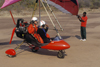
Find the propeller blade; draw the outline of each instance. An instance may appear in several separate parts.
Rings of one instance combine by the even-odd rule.
[[[14,33],[15,33],[16,27],[15,27],[12,32],[11,38],[9,44],[11,44]]]

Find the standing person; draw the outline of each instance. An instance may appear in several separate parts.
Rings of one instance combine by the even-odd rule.
[[[78,14],[78,18],[81,23],[81,38],[83,38],[79,40],[86,41],[86,26],[88,17],[86,16],[86,12],[83,12],[83,16],[81,18]]]
[[[42,44],[41,43],[44,43],[42,39],[38,33],[37,34],[38,27],[37,23],[38,24],[37,20],[39,20],[35,17],[33,17],[31,21],[29,26],[28,27],[28,33],[29,33],[26,37],[27,41],[31,43],[36,46],[41,46]],[[40,43],[38,43],[39,41]]]

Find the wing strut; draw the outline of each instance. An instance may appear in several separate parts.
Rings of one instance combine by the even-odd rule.
[[[36,9],[38,1],[39,0],[36,0],[36,1],[33,12],[32,17],[34,16]]]
[[[61,40],[61,37],[57,29],[56,28],[56,27],[51,18],[43,2],[41,1],[43,0],[40,0],[48,16],[54,27],[57,33],[57,34]]]
[[[63,29],[61,25],[55,15],[53,11],[49,5],[48,4],[46,0],[45,0],[45,4],[46,3],[48,7],[55,19],[59,26],[62,31],[63,31]]]

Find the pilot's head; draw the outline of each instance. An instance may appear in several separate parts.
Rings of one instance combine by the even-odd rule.
[[[41,26],[44,27],[46,23],[46,22],[42,20],[41,22],[40,20],[40,28]]]
[[[37,25],[38,24],[37,20],[38,21],[37,17],[32,17],[31,22],[29,23],[33,24],[33,23]]]

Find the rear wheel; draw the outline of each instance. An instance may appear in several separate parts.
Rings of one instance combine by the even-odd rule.
[[[65,51],[61,50],[57,53],[57,57],[60,58],[64,58],[65,57],[64,52]]]
[[[37,52],[39,49],[39,47],[34,47],[30,50],[32,50],[32,52]]]

